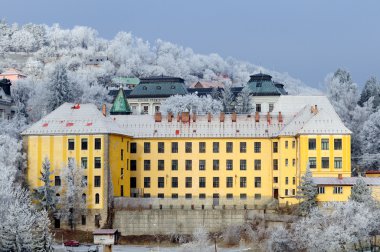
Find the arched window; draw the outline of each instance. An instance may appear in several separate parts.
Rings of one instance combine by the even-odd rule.
[[[82,199],[83,203],[86,203],[86,195],[84,192],[82,195]]]
[[[100,198],[99,193],[96,193],[95,196],[95,204],[99,204],[100,200]]]

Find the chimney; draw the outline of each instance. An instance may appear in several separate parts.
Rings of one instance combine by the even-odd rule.
[[[223,112],[221,112],[220,115],[220,122],[224,122],[225,117],[225,113]]]
[[[208,113],[208,122],[210,123],[212,118],[211,113]]]
[[[317,113],[318,111],[318,107],[319,106],[315,105],[314,113]]]
[[[192,117],[193,122],[196,122],[196,114],[197,113],[193,112]]]
[[[283,119],[282,114],[283,113],[279,112],[278,117],[278,121],[279,123],[283,123]]]
[[[155,115],[155,122],[161,122],[162,121],[162,117],[161,112],[156,112]]]
[[[189,116],[190,118],[189,112],[182,112],[181,115],[181,121],[184,123],[188,123],[190,120]]]
[[[343,178],[342,174],[338,174],[338,179],[340,180],[344,179]]]
[[[236,112],[233,112],[231,118],[232,116],[232,122],[236,122],[237,120],[237,116]]]
[[[267,121],[269,125],[271,123],[271,119],[270,112],[268,112],[267,115]]]
[[[180,118],[181,120],[180,115],[178,112],[177,117],[177,122],[180,122]]]
[[[310,112],[313,113],[314,113],[314,109],[315,111],[314,106],[311,106]]]
[[[169,112],[167,116],[168,122],[172,122],[173,115],[172,112]]]
[[[106,111],[107,113],[106,108],[106,104],[103,104],[102,107],[102,112],[103,116],[106,116]]]
[[[255,122],[259,122],[260,121],[260,117],[259,112],[256,111],[255,114]]]

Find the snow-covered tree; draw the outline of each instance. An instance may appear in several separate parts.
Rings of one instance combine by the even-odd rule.
[[[39,178],[42,182],[42,186],[37,188],[36,190],[36,194],[37,198],[43,209],[44,209],[50,214],[52,214],[55,210],[56,204],[57,202],[55,189],[52,185],[52,180],[50,179],[53,174],[50,163],[49,159],[46,157],[43,162],[42,166],[41,177]]]
[[[373,98],[373,106],[376,110],[380,104],[380,84],[378,80],[374,77],[372,76],[371,78],[366,81],[365,85],[361,93],[358,103],[361,106],[363,106],[365,102],[367,102],[372,96]]]
[[[362,177],[358,177],[355,184],[353,186],[351,192],[350,200],[361,203],[372,204],[373,202],[372,192],[370,188],[367,185],[365,181]]]
[[[226,85],[224,88],[224,89],[221,94],[220,100],[223,106],[223,111],[227,113],[233,112],[234,108],[234,96],[232,92],[231,87],[230,85]]]
[[[301,201],[298,207],[298,210],[301,215],[307,215],[311,210],[317,206],[316,199],[318,193],[317,190],[317,185],[313,182],[312,173],[309,167],[310,166],[308,166],[305,174],[302,176],[300,185],[298,187],[297,198],[301,200]]]
[[[245,85],[241,92],[238,95],[236,99],[236,108],[237,112],[242,113],[251,113],[253,109],[251,91],[248,85]]]
[[[44,252],[49,252],[54,250],[52,244],[53,246],[53,237],[50,231],[50,225],[51,225],[48,212],[46,211],[41,211],[38,215],[35,222],[36,226],[32,232],[33,234],[33,251]]]
[[[62,189],[60,194],[60,198],[58,204],[58,216],[61,219],[67,220],[69,225],[71,229],[75,229],[76,224],[80,221],[82,215],[86,213],[87,206],[83,196],[85,193],[85,182],[83,179],[83,169],[77,166],[74,159],[70,159],[67,166],[62,168],[61,172],[62,184]]]
[[[288,252],[295,251],[295,245],[290,233],[288,229],[287,231],[283,226],[279,226],[279,227],[275,229],[270,232],[270,236],[267,242],[268,242],[268,250],[274,252]]]
[[[367,121],[365,121],[360,133],[360,139],[362,146],[362,155],[359,163],[367,169],[375,169],[377,170],[380,164],[380,138],[378,137],[380,133],[380,111],[377,111],[370,116]]]
[[[209,252],[214,251],[214,247],[211,243],[209,237],[209,233],[206,231],[205,227],[199,227],[194,230],[194,231],[192,236],[193,240],[192,242],[186,243],[181,246],[180,251],[186,252],[197,251],[206,251],[204,252],[211,251]]]

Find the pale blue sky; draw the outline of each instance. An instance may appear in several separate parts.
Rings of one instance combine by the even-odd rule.
[[[325,76],[339,67],[345,68],[351,72],[355,81],[361,85],[371,74],[380,78],[380,1],[323,0],[315,1],[296,0],[292,1],[234,1],[220,0],[216,1],[196,0],[189,1],[171,0],[162,1],[154,0],[123,1],[119,0],[63,0],[59,1],[45,0],[16,0],[6,1],[0,0],[2,12],[1,16],[8,21],[23,24],[28,22],[49,24],[60,23],[62,27],[70,28],[76,25],[86,25],[97,29],[101,37],[112,38],[119,30],[129,31],[145,40],[152,41],[159,38],[192,48],[199,53],[217,53],[225,57],[230,56],[282,72],[286,72],[311,86],[321,87]]]

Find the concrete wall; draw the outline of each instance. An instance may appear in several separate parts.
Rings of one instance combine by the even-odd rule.
[[[122,236],[131,235],[142,235],[171,234],[175,233],[182,234],[192,234],[196,228],[203,226],[210,232],[222,231],[226,227],[232,224],[240,225],[258,215],[269,221],[279,222],[290,221],[292,217],[282,215],[280,218],[278,214],[264,214],[263,210],[226,209],[224,210],[217,209],[193,210],[170,209],[160,210],[152,209],[154,210],[130,211],[117,211],[115,215],[114,226],[112,226],[120,231]]]

